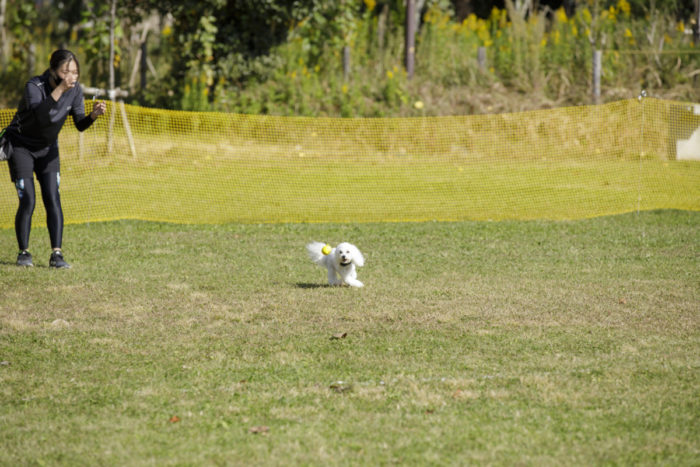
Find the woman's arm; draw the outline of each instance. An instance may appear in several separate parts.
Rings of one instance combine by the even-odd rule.
[[[106,105],[104,100],[94,104],[92,112],[88,115],[85,115],[84,97],[81,88],[76,94],[73,105],[73,115],[74,123],[77,129],[82,132],[91,126],[92,124],[99,116],[104,114],[106,110]]]

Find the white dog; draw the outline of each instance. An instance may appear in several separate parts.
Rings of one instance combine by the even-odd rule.
[[[306,247],[312,261],[318,265],[326,267],[328,272],[328,283],[331,285],[342,285],[344,284],[355,287],[363,287],[363,283],[357,280],[357,276],[356,267],[362,267],[364,264],[364,257],[357,247],[349,243],[341,243],[336,247],[331,249],[328,253],[324,254],[324,248],[325,244],[320,242],[311,242]]]

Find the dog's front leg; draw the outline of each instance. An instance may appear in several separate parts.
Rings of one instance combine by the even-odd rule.
[[[363,287],[363,283],[356,279],[357,275],[354,265],[351,265],[349,270],[345,272],[341,280],[346,284],[353,287]]]
[[[348,278],[345,281],[346,284],[353,287],[362,287],[365,285],[360,281],[356,279]]]
[[[337,277],[335,270],[332,268],[328,268],[328,281],[329,285],[340,285],[342,282]]]

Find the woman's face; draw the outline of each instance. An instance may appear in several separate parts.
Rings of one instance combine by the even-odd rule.
[[[77,64],[72,60],[71,60],[60,65],[56,71],[57,76],[64,81],[65,81],[68,87],[74,87],[78,80],[79,76]]]

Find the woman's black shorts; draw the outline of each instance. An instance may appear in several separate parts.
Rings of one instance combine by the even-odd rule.
[[[55,172],[60,172],[59,152],[57,143],[37,151],[32,151],[26,148],[17,146],[13,147],[12,155],[9,161],[10,173],[13,183],[20,179],[28,178],[32,178],[34,173],[38,175]]]

